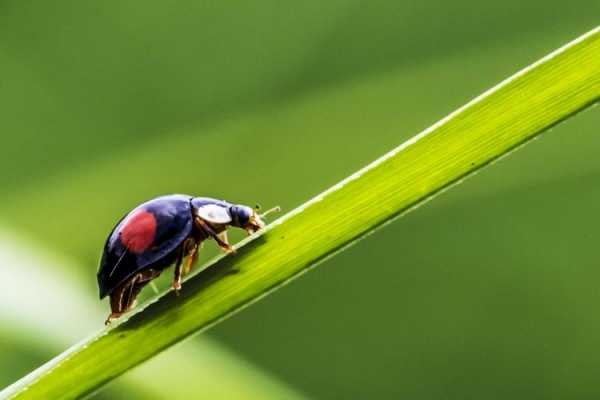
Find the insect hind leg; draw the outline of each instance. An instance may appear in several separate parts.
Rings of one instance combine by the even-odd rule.
[[[160,275],[161,271],[152,269],[148,269],[138,273],[118,287],[110,296],[111,313],[105,321],[105,325],[109,325],[113,319],[117,319],[127,312],[135,306],[137,297],[145,285]]]

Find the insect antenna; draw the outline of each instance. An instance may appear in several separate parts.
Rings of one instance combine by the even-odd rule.
[[[275,212],[279,212],[281,211],[281,207],[280,209],[279,205],[268,210],[261,214],[260,215],[261,218],[263,218],[267,216],[269,214]]]

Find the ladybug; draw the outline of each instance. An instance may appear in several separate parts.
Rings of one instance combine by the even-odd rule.
[[[127,214],[113,229],[106,242],[97,275],[100,299],[110,296],[111,313],[105,323],[109,323],[134,307],[136,298],[144,286],[160,275],[162,271],[171,265],[175,264],[174,278],[171,286],[177,291],[181,288],[181,277],[190,272],[198,257],[199,248],[204,240],[213,239],[224,250],[229,253],[235,252],[227,237],[227,226],[240,227],[251,234],[266,226],[262,217],[273,211],[279,211],[278,207],[259,215],[256,208],[231,203],[222,200],[178,194],[172,194],[152,199],[140,205]]]

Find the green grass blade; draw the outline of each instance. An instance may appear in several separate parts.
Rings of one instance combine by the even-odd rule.
[[[204,330],[261,297],[382,225],[522,144],[554,125],[592,104],[600,98],[600,29],[597,28],[508,79],[347,179],[270,225],[261,235],[241,243],[236,256],[218,258],[186,282],[180,298],[169,291],[122,323],[83,341],[5,390],[0,395],[21,398],[75,398],[93,392],[117,376],[194,333]]]

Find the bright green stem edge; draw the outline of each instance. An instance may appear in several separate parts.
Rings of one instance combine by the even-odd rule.
[[[186,281],[179,297],[170,291],[164,293],[117,326],[104,330],[81,342],[1,392],[0,397],[33,398],[78,398],[92,393],[123,373],[169,347],[217,323],[281,286],[337,252],[467,176],[526,142],[540,133],[597,101],[600,97],[600,28],[596,28],[507,79],[424,131],[328,190],[276,221],[259,234],[240,243],[236,256],[219,257],[207,264],[204,269]]]

